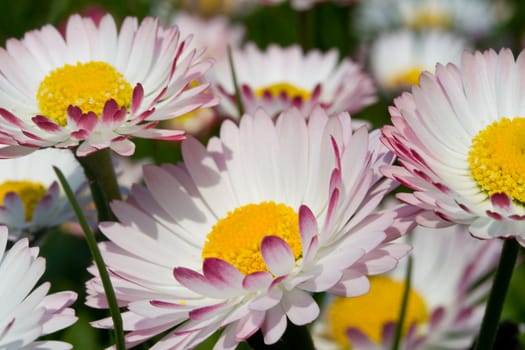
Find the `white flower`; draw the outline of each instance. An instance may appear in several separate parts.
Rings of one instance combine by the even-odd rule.
[[[497,20],[491,2],[486,0],[362,0],[356,13],[356,30],[364,34],[380,32],[401,28],[422,29],[435,29],[450,30],[476,37],[488,34]]]
[[[376,101],[375,88],[371,79],[362,71],[360,66],[347,58],[340,61],[336,50],[331,50],[325,53],[315,49],[305,53],[296,45],[287,48],[271,45],[263,52],[254,45],[249,43],[244,49],[233,51],[233,62],[245,112],[252,115],[260,106],[273,116],[291,107],[296,107],[305,115],[309,115],[317,105],[321,105],[330,114],[345,112],[356,112]],[[227,116],[239,117],[235,97],[230,65],[226,62],[219,62],[210,73],[210,79],[216,92],[221,98],[220,107]]]
[[[466,227],[458,225],[442,229],[417,228],[408,240],[413,247],[412,253],[413,262],[409,300],[400,346],[401,350],[446,349],[466,349],[471,346],[479,330],[485,307],[483,301],[487,296],[492,279],[486,278],[496,266],[501,250],[501,241],[482,241],[474,239],[466,233]],[[346,349],[350,343],[353,350],[386,350],[391,349],[400,308],[406,273],[406,258],[389,275],[374,277],[371,281],[371,291],[363,297],[354,299],[332,298],[327,305],[322,322],[316,323],[315,338],[318,350],[331,350]]]
[[[189,13],[181,12],[177,12],[169,21],[178,27],[182,37],[184,37],[192,35],[191,48],[206,48],[205,56],[219,60],[227,60],[227,49],[228,45],[234,48],[240,47],[244,34],[244,27],[230,23],[227,17],[217,16],[207,19]]]
[[[521,53],[515,61],[511,50],[503,49],[499,54],[492,50],[465,54],[460,68],[452,64],[446,66],[438,65],[435,75],[426,72],[421,75],[419,86],[414,86],[411,93],[406,93],[395,99],[390,111],[393,125],[383,127],[384,142],[398,155],[401,166],[384,167],[384,173],[413,189],[413,193],[398,194],[399,199],[424,209],[417,217],[419,224],[432,227],[460,224],[468,225],[470,233],[479,238],[516,237],[521,244],[525,245],[525,156],[523,152],[523,136],[525,132],[525,118],[524,91],[522,87],[525,83],[525,53]]]
[[[219,329],[224,328],[217,346],[231,349],[260,329],[267,344],[275,343],[287,328],[287,320],[297,325],[307,324],[318,316],[319,308],[309,293],[327,291],[346,296],[356,296],[367,292],[369,287],[367,275],[382,273],[395,266],[398,258],[406,254],[408,246],[389,242],[410,228],[414,220],[398,217],[400,208],[379,212],[375,210],[382,199],[396,184],[379,176],[378,168],[394,160],[379,141],[377,131],[369,135],[365,127],[353,132],[348,113],[329,117],[322,109],[316,109],[308,119],[296,110],[285,111],[275,122],[263,111],[242,117],[239,127],[230,121],[223,122],[220,138],[212,138],[206,148],[193,138],[182,143],[184,164],[146,167],[143,172],[147,188],[135,186],[126,202],[116,202],[112,207],[120,223],[104,223],[99,228],[111,240],[101,244],[101,250],[110,270],[120,304],[130,311],[123,314],[129,346],[179,325],[151,349],[192,348]],[[88,306],[107,307],[96,271],[90,268],[95,277],[88,284]],[[99,327],[113,327],[109,319],[94,324]]]
[[[41,230],[60,225],[69,221],[75,220],[75,214],[65,194],[59,185],[53,166],[55,166],[61,170],[76,196],[80,205],[87,205],[91,200],[86,190],[87,182],[83,170],[71,151],[54,149],[44,149],[16,159],[0,159],[0,224],[9,226],[10,239],[17,239],[22,235],[34,234]]]
[[[33,290],[37,282],[44,272],[45,268],[45,260],[38,256],[38,248],[29,248],[27,239],[23,239],[15,243],[10,250],[6,251],[8,233],[6,226],[0,226],[0,301],[0,348],[12,350],[66,350],[72,348],[70,344],[58,341],[35,341],[38,337],[49,334],[67,327],[74,323],[77,319],[73,309],[68,308],[76,299],[77,295],[73,292],[63,292],[47,295],[50,285],[47,281]]]
[[[385,91],[394,92],[407,88],[418,83],[420,74],[424,71],[434,72],[437,63],[445,64],[450,63],[459,64],[466,44],[464,39],[449,33],[435,30],[419,33],[409,30],[400,30],[400,31],[384,33],[372,44],[370,56],[371,70],[376,81]]]
[[[199,108],[217,104],[217,99],[209,93],[207,84],[191,87],[190,82],[200,79],[211,63],[200,58],[202,51],[186,51],[187,41],[182,40],[176,27],[163,29],[154,18],[145,18],[139,26],[137,19],[129,17],[125,19],[119,33],[112,17],[105,15],[97,28],[92,19],[73,15],[68,21],[64,39],[55,27],[47,25],[38,30],[27,32],[22,40],[11,39],[7,40],[5,49],[0,49],[0,143],[10,145],[0,149],[0,157],[5,158],[20,156],[44,147],[71,148],[76,147],[77,156],[85,156],[100,149],[109,148],[122,155],[131,155],[134,151],[134,144],[127,138],[132,137],[178,140],[184,138],[181,131],[154,129],[158,121],[179,116]]]

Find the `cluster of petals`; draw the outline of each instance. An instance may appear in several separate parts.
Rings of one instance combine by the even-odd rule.
[[[411,253],[413,260],[411,276],[411,287],[424,299],[428,314],[428,320],[420,324],[412,323],[400,342],[400,349],[406,350],[427,349],[469,349],[479,331],[486,303],[480,301],[486,299],[492,280],[491,278],[486,278],[495,268],[501,253],[502,242],[498,240],[477,240],[466,234],[466,226],[456,225],[440,229],[417,227],[410,236],[403,236],[400,240],[409,241],[413,249]],[[395,324],[387,321],[382,328],[380,342],[375,342],[357,327],[348,328],[347,333],[353,350],[376,350],[391,349],[395,331]],[[387,276],[402,282],[406,276],[406,258]],[[336,350],[338,345],[316,335],[318,350]],[[318,327],[317,333],[322,334],[322,327]]]
[[[493,3],[486,0],[368,0],[359,2],[359,7],[356,12],[356,29],[366,35],[401,28],[410,28],[419,30],[432,29],[440,29],[465,34],[471,37],[478,37],[488,34],[496,22],[497,18]]]
[[[416,72],[428,71],[433,73],[437,63],[445,64],[450,63],[459,64],[463,53],[466,47],[466,43],[464,39],[454,34],[437,30],[427,31],[420,33],[404,29],[398,31],[386,32],[378,37],[371,46],[370,59],[370,65],[371,71],[378,85],[383,89],[390,92],[397,92],[417,83],[417,79],[413,84],[398,79],[411,71]]]
[[[5,158],[20,156],[44,147],[69,148],[77,147],[77,156],[85,156],[100,149],[109,148],[122,155],[131,155],[134,151],[134,145],[128,137],[180,140],[184,136],[181,131],[157,129],[156,125],[162,120],[179,116],[201,107],[217,104],[217,99],[207,91],[208,85],[204,84],[191,88],[187,86],[194,80],[199,80],[212,63],[201,58],[203,50],[187,50],[189,38],[182,40],[176,27],[162,28],[157,19],[146,18],[139,24],[136,18],[127,17],[118,32],[114,19],[109,15],[104,16],[97,27],[92,19],[73,15],[67,23],[65,37],[54,27],[47,25],[38,30],[27,32],[22,40],[12,39],[7,40],[5,49],[0,49],[0,143],[7,146],[0,149],[0,157]],[[67,109],[67,125],[61,125],[39,111],[36,97],[40,82],[51,72],[68,64],[86,63],[95,61],[105,62],[121,73],[132,88],[129,106],[119,106],[110,95],[99,115],[91,111],[83,111],[78,106],[70,105]]]
[[[264,108],[270,115],[274,116],[291,107],[297,108],[305,115],[309,115],[317,105],[321,105],[330,114],[345,112],[354,113],[376,101],[375,87],[371,78],[362,70],[361,66],[346,58],[340,61],[338,52],[334,49],[324,53],[316,49],[305,53],[297,44],[286,48],[271,44],[265,51],[260,50],[253,44],[249,42],[243,49],[233,50],[232,57],[241,98],[245,113],[252,114],[260,107]],[[229,62],[218,62],[210,72],[209,76],[216,94],[221,97],[221,103],[219,107],[226,116],[239,117],[231,71]],[[273,94],[266,91],[259,92],[270,86],[282,83],[289,84],[308,93],[309,97],[305,98],[291,95],[284,91],[278,94]]]
[[[331,1],[329,0],[290,0],[291,4],[291,5],[295,10],[302,11],[310,9],[317,3],[326,2]],[[265,5],[272,4],[277,4],[282,3],[286,0],[261,0],[261,3]],[[359,0],[334,0],[331,2],[335,2],[341,4],[348,4],[357,2]]]
[[[235,48],[240,47],[244,34],[244,28],[238,25],[232,24],[227,17],[219,16],[215,16],[211,18],[205,19],[199,16],[184,12],[178,12],[169,21],[178,27],[182,36],[187,36],[192,35],[191,46],[197,49],[206,48],[205,56],[218,60],[227,60],[227,50],[228,46]]]
[[[13,240],[25,235],[34,234],[44,229],[57,226],[75,219],[75,215],[65,194],[59,186],[53,166],[58,168],[62,172],[81,206],[85,207],[92,201],[87,192],[87,180],[81,167],[71,151],[66,150],[52,149],[44,149],[15,159],[5,159],[0,161],[0,183],[5,183],[11,181],[29,181],[40,184],[45,187],[45,192],[37,201],[32,213],[27,213],[22,196],[14,191],[6,191],[0,206],[0,224],[5,225],[9,228],[9,238]]]
[[[0,348],[14,350],[66,350],[72,348],[70,344],[58,341],[36,341],[39,337],[56,332],[69,326],[77,320],[73,309],[68,307],[77,299],[76,293],[67,291],[47,295],[50,285],[47,281],[33,290],[37,282],[43,274],[45,269],[45,261],[42,257],[38,257],[38,248],[29,247],[27,239],[18,240],[7,252],[6,249],[8,232],[6,226],[0,226],[0,297],[2,301],[0,308]]]
[[[369,288],[368,276],[385,272],[393,268],[409,249],[407,244],[390,242],[413,227],[413,219],[404,215],[406,208],[400,207],[378,211],[379,202],[398,184],[380,175],[379,168],[393,162],[393,156],[380,141],[378,132],[369,133],[364,126],[352,132],[352,121],[346,112],[329,118],[325,111],[318,107],[308,119],[295,109],[284,112],[275,121],[263,111],[243,116],[238,126],[231,121],[224,121],[219,137],[210,139],[207,148],[191,137],[181,143],[184,163],[177,165],[149,166],[144,168],[145,186],[135,185],[126,201],[112,203],[112,208],[119,221],[102,223],[99,228],[110,240],[99,245],[110,272],[119,304],[128,309],[123,315],[128,347],[172,328],[152,349],[193,348],[216,331],[224,329],[215,347],[229,350],[261,329],[266,344],[276,343],[283,334],[289,321],[297,325],[307,324],[317,318],[320,310],[310,293],[327,291],[349,297],[365,294]],[[267,270],[244,274],[228,262],[212,257],[203,260],[202,251],[207,232],[229,212],[244,205],[267,201],[282,203],[297,211],[302,253],[296,261],[289,245],[276,235],[263,237],[261,251]],[[87,282],[87,305],[102,308],[108,307],[96,269],[90,268],[94,278]],[[95,322],[96,327],[112,328],[112,321],[108,319]]]
[[[468,160],[468,154],[473,137],[489,125],[503,117],[512,118],[525,115],[522,88],[524,82],[525,56],[523,52],[515,59],[510,49],[503,49],[498,53],[493,50],[464,54],[461,69],[452,64],[445,66],[438,64],[435,75],[423,73],[418,86],[396,98],[390,112],[393,125],[383,127],[383,141],[396,154],[401,166],[384,167],[384,174],[413,189],[413,193],[397,194],[401,200],[424,209],[417,217],[418,223],[424,226],[437,227],[458,224],[468,225],[471,234],[482,239],[515,236],[521,244],[525,244],[525,207],[504,193],[490,195],[483,190],[472,176]]]

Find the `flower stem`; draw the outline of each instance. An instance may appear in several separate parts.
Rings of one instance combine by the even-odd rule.
[[[399,316],[396,325],[395,330],[395,334],[391,349],[394,350],[398,350],[400,345],[402,334],[403,326],[405,322],[407,308],[409,299],[411,285],[413,257],[408,255],[407,260],[408,258],[406,269],[405,285],[404,287]]]
[[[114,291],[104,262],[93,233],[90,228],[88,223],[67,181],[61,171],[57,167],[53,167],[56,174],[65,192],[68,199],[72,206],[85,235],[86,240],[99,273],[108,303],[111,316],[113,321],[116,347],[117,350],[125,350],[125,344],[122,319]]]
[[[229,45],[227,49],[228,53],[228,60],[230,67],[232,78],[235,94],[235,98],[239,115],[241,118],[244,114],[244,108],[238,83],[233,59],[232,50],[230,46]]]
[[[111,150],[107,148],[98,151],[86,157],[77,157],[84,170],[85,174],[88,179],[95,204],[97,209],[99,221],[113,220],[114,218],[109,206],[109,201],[116,199],[121,199],[120,192],[115,173],[111,157]]]
[[[492,350],[495,339],[503,305],[519,250],[519,244],[513,239],[507,239],[504,243],[500,259],[489,296],[478,339],[475,348],[477,350]]]

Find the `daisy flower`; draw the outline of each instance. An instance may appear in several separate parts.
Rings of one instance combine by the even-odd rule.
[[[410,243],[413,247],[412,254],[414,259],[411,277],[411,286],[400,349],[466,349],[471,346],[479,330],[485,306],[481,301],[485,299],[492,280],[484,278],[495,268],[501,249],[501,242],[496,240],[482,241],[474,239],[464,232],[467,227],[458,225],[446,228],[436,229],[418,227],[411,236]],[[351,346],[352,350],[387,350],[391,348],[405,284],[406,260],[402,260],[396,269],[386,275],[371,278],[371,291],[361,298],[331,298],[324,311],[323,322],[316,323],[314,339],[318,350],[332,350],[347,349]]]
[[[427,29],[438,29],[457,32],[476,37],[489,33],[496,21],[496,16],[490,1],[484,0],[368,0],[360,2],[356,18],[356,29],[364,33],[376,33],[404,27],[418,30]]]
[[[384,173],[413,189],[414,193],[402,193],[398,195],[400,199],[425,210],[417,216],[418,224],[434,227],[456,224],[468,225],[470,233],[479,238],[516,237],[521,245],[525,245],[525,172],[523,168],[525,161],[522,148],[525,125],[522,86],[525,82],[525,53],[521,53],[516,60],[510,50],[503,49],[498,53],[492,50],[464,54],[460,69],[452,64],[445,66],[438,64],[435,75],[426,72],[421,75],[419,86],[414,86],[411,93],[405,93],[394,100],[394,105],[390,109],[393,126],[384,126],[383,133],[385,144],[398,155],[401,166],[384,167]]]
[[[385,91],[392,92],[400,91],[418,83],[420,74],[424,71],[434,72],[437,62],[444,64],[451,62],[459,65],[466,44],[465,40],[453,34],[439,31],[427,31],[420,33],[408,30],[399,30],[401,31],[384,33],[372,45],[370,56],[371,71],[376,81]]]
[[[318,50],[312,50],[307,53],[303,53],[302,49],[296,45],[287,48],[271,45],[264,51],[259,50],[254,44],[247,44],[243,50],[233,50],[233,61],[244,107],[246,113],[253,114],[258,107],[262,107],[271,115],[275,115],[292,106],[300,109],[305,115],[309,115],[316,105],[320,104],[331,114],[343,112],[355,112],[376,101],[375,88],[371,79],[362,71],[360,66],[348,59],[339,60],[337,51],[333,49],[324,54]],[[235,95],[229,62],[219,62],[209,74],[216,92],[222,99],[220,107],[226,115],[239,117],[235,99]]]
[[[38,247],[29,248],[27,239],[20,240],[13,245],[10,250],[6,251],[8,233],[6,226],[0,226],[0,297],[2,301],[0,305],[0,348],[12,350],[64,350],[72,348],[70,344],[57,341],[35,341],[38,337],[46,335],[68,327],[77,320],[73,309],[68,308],[77,298],[76,293],[68,291],[47,295],[50,285],[47,281],[33,290],[37,282],[44,272],[45,268],[45,259],[38,256]]]
[[[23,155],[43,147],[71,148],[76,147],[77,156],[85,156],[100,149],[109,148],[122,155],[131,155],[134,151],[134,144],[127,138],[134,137],[179,140],[183,138],[182,131],[162,130],[154,128],[159,121],[175,117],[199,108],[215,104],[218,100],[209,93],[208,84],[190,87],[189,82],[200,78],[210,65],[208,61],[200,58],[202,50],[187,50],[188,40],[181,40],[177,27],[162,28],[156,19],[146,18],[139,24],[136,18],[126,17],[119,32],[111,15],[104,16],[97,27],[92,19],[74,15],[68,21],[64,38],[58,30],[49,25],[27,33],[22,40],[8,39],[5,49],[0,49],[0,143],[8,146],[0,149],[0,157],[7,158]]]
[[[316,3],[329,2],[331,1],[327,0],[290,0],[292,8],[298,11],[302,11],[311,9]],[[285,2],[285,0],[261,0],[261,4],[279,4]],[[340,4],[345,4],[354,3],[359,0],[333,0],[332,2]]]
[[[239,48],[244,35],[244,28],[240,26],[231,24],[226,17],[217,16],[207,19],[188,13],[182,12],[178,12],[169,21],[178,26],[181,32],[182,36],[189,35],[193,35],[191,47],[206,47],[205,56],[212,58],[216,61],[227,61],[227,47]],[[183,130],[187,133],[195,136],[206,134],[215,125],[218,120],[217,112],[211,108],[201,108],[179,117],[171,119],[162,124],[163,126],[170,129]],[[202,82],[194,80],[190,85],[197,86]]]
[[[87,181],[80,165],[71,152],[67,150],[49,149],[44,149],[16,159],[0,159],[0,224],[9,226],[10,239],[17,239],[22,235],[34,234],[46,228],[57,226],[69,221],[75,220],[75,215],[67,198],[59,186],[53,166],[58,167],[64,174],[81,205],[86,205],[91,201],[87,191]]]
[[[244,28],[238,25],[234,25],[230,23],[227,17],[217,16],[207,19],[188,13],[178,11],[171,19],[170,22],[178,27],[182,37],[193,35],[192,40],[190,44],[192,48],[206,48],[204,55],[216,60],[227,59],[227,47],[237,48],[240,47],[244,34]]]
[[[230,120],[222,124],[220,137],[212,138],[206,148],[192,137],[182,143],[183,164],[144,167],[145,187],[135,186],[126,202],[114,202],[112,208],[120,223],[104,222],[99,227],[110,240],[99,245],[110,270],[119,302],[130,310],[123,315],[128,345],[132,346],[178,325],[151,349],[192,348],[219,329],[224,329],[216,345],[221,348],[231,349],[261,329],[266,345],[278,341],[287,327],[287,319],[295,325],[305,325],[318,317],[319,309],[310,293],[326,291],[349,297],[366,293],[369,287],[368,276],[390,270],[408,250],[408,245],[389,242],[410,228],[414,220],[403,216],[400,208],[380,212],[375,210],[380,201],[397,184],[380,176],[378,168],[393,161],[392,156],[381,143],[377,131],[370,134],[364,126],[353,133],[348,113],[329,117],[318,107],[308,120],[295,109],[284,112],[275,122],[261,109],[254,115],[244,115],[238,127]],[[95,271],[91,268],[95,278],[88,282],[88,306],[108,307]],[[113,327],[110,319],[94,323],[98,327]]]

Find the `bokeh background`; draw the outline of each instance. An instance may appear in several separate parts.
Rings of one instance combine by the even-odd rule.
[[[307,11],[297,12],[287,3],[271,6],[255,6],[249,11],[230,14],[231,20],[245,27],[245,41],[255,42],[261,49],[273,42],[284,46],[299,43],[305,50],[316,48],[324,51],[336,47],[342,57],[350,57],[366,66],[366,46],[355,27],[355,10],[357,3],[343,6],[330,3],[322,3]],[[141,19],[149,15],[155,15],[167,20],[184,5],[203,16],[214,16],[222,5],[221,1],[203,0],[188,1],[184,4],[175,1],[129,0],[48,0],[44,1],[24,0],[0,0],[0,42],[3,47],[9,38],[21,38],[26,31],[37,28],[49,23],[59,27],[64,25],[70,14],[97,15],[104,12],[110,12],[119,23],[125,16],[134,16]],[[47,270],[42,280],[52,281],[52,291],[73,290],[80,294],[75,306],[79,320],[76,324],[62,332],[53,335],[73,344],[75,349],[102,349],[112,343],[110,332],[91,328],[88,322],[108,316],[107,311],[93,310],[83,305],[85,281],[89,278],[86,268],[92,263],[87,246],[82,238],[57,229],[47,234],[41,243],[41,255],[47,258]],[[510,47],[517,55],[525,46],[525,0],[498,0],[493,3],[502,14],[502,19],[488,35],[476,43],[476,49]],[[519,335],[518,329],[525,324],[525,265],[522,258],[514,274],[504,308],[502,332],[498,348],[505,349],[517,337],[525,349],[525,337]],[[180,158],[178,144],[162,141],[136,140],[137,150],[134,159],[147,158],[154,163],[177,162]],[[380,96],[379,101],[354,116],[371,122],[375,128],[389,122],[387,109],[392,97]],[[216,128],[201,136],[204,140],[216,132]],[[210,343],[204,343],[198,349],[211,348]],[[142,348],[149,348],[147,343]],[[248,348],[241,344],[240,348]]]

